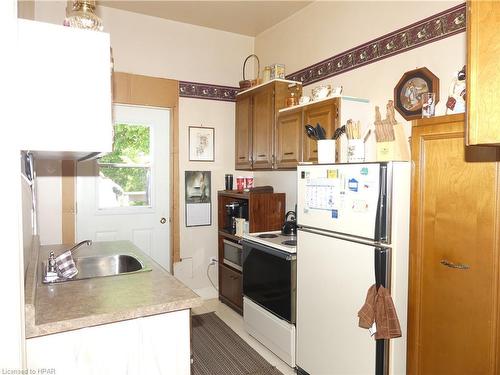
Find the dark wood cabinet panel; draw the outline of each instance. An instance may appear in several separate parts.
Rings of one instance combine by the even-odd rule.
[[[253,97],[252,116],[252,122],[253,126],[252,133],[252,143],[253,165],[253,169],[271,169],[273,164],[272,153],[274,118],[274,102],[274,86],[265,86],[254,93]]]
[[[220,297],[226,300],[222,301],[229,304],[232,308],[237,310],[242,315],[243,304],[242,283],[242,274],[231,269],[223,264],[219,264],[219,289]]]
[[[252,149],[252,110],[251,112],[252,104],[252,96],[247,96],[239,99],[236,106],[235,142],[235,163],[236,169],[251,169],[252,163],[251,157]]]
[[[285,108],[286,103],[286,99],[292,91],[298,98],[301,94],[302,90],[301,84],[296,82],[275,80],[263,85],[246,91],[237,95],[236,102],[236,125],[235,129],[236,145],[236,158],[235,169],[260,169],[269,170],[277,167],[276,160],[276,117],[279,109]]]
[[[464,114],[438,117],[414,122],[412,130],[412,160],[414,167],[412,178],[412,205],[411,212],[408,350],[408,374],[496,374],[499,368],[498,348],[499,342],[498,325],[499,317],[499,242],[498,238],[500,190],[498,184],[500,177],[497,149],[484,147],[464,147]]]
[[[276,127],[276,143],[275,147],[276,153],[276,164],[277,168],[295,168],[302,159],[302,137],[304,133],[304,129],[302,125],[302,110],[295,110],[297,111],[281,113],[278,117]]]

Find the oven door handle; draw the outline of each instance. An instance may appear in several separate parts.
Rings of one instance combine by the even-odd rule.
[[[290,261],[296,259],[296,255],[283,251],[266,246],[252,242],[247,241],[243,240],[242,242],[244,251],[244,257],[245,259],[251,249],[253,249],[264,252],[273,256],[275,256],[285,260]]]

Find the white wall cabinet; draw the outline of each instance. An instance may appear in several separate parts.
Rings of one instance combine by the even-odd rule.
[[[124,321],[28,339],[26,343],[27,353],[27,368],[35,370],[42,369],[55,369],[55,374],[96,375],[121,375],[126,374],[149,375],[158,375],[167,374],[190,375],[190,309],[174,312]]]
[[[113,131],[110,56],[110,36],[106,33],[72,28],[34,21],[19,19],[18,23],[19,89],[22,102],[17,123],[22,127],[22,149],[40,151],[46,156],[57,158],[78,158],[93,152],[108,152],[112,150]]]

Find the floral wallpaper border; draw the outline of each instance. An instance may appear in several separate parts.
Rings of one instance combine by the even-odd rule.
[[[466,31],[466,2],[449,9],[358,46],[286,76],[286,79],[300,81],[305,86],[387,58],[460,33]],[[180,81],[179,92],[180,97],[184,97],[226,101],[235,101],[239,88],[233,87],[191,82]]]
[[[183,97],[216,100],[221,101],[230,101],[234,102],[236,99],[236,95],[239,91],[239,87],[234,87],[192,82],[180,81],[179,84],[179,96]]]
[[[375,39],[294,73],[287,75],[286,79],[300,81],[304,85],[308,85],[384,59],[402,53],[465,31],[466,27],[466,7],[464,3],[395,31]]]

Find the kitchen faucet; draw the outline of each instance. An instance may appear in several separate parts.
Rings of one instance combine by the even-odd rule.
[[[70,249],[68,250],[73,254],[74,250],[75,251],[81,246],[85,244],[88,246],[91,246],[92,244],[92,240],[83,240],[74,246]]]
[[[44,282],[52,282],[57,280],[61,277],[58,272],[56,268],[56,258],[53,251],[49,252],[49,256],[46,267],[45,272],[44,278]],[[72,255],[80,247],[84,245],[91,246],[93,242],[90,240],[83,240],[68,250],[63,252],[70,251]]]

